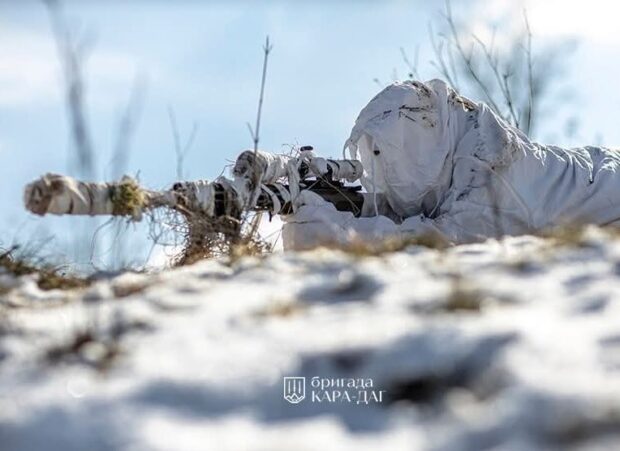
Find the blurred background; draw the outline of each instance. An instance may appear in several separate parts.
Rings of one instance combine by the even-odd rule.
[[[263,58],[263,44],[268,34],[273,47],[269,62],[259,147],[272,152],[289,152],[292,147],[310,144],[323,156],[338,156],[359,111],[381,88],[396,80],[446,78],[472,100],[494,102],[498,111],[537,140],[567,146],[602,144],[612,147],[620,142],[617,112],[620,107],[620,92],[615,85],[620,67],[620,39],[615,23],[620,7],[612,1],[540,0],[454,0],[447,6],[437,1],[174,1],[80,1],[0,0],[0,247],[7,249],[16,244],[75,263],[86,270],[165,265],[169,251],[148,241],[148,225],[68,217],[34,217],[22,207],[23,185],[49,171],[102,181],[118,179],[125,172],[151,188],[166,188],[179,178],[215,178],[252,142],[246,123],[255,121]],[[77,132],[70,111],[82,113],[84,129]]]

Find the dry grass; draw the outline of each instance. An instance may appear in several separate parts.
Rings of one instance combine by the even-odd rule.
[[[61,272],[60,268],[42,264],[34,263],[24,257],[16,256],[15,251],[15,247],[0,254],[0,267],[10,274],[18,277],[20,276],[33,274],[37,276],[37,285],[43,290],[61,289],[62,290],[81,288],[88,286],[90,283],[89,279],[68,275]]]
[[[201,260],[219,257],[228,257],[231,263],[245,256],[252,256],[263,255],[271,251],[271,245],[262,239],[258,232],[259,214],[249,219],[239,220],[229,216],[215,218],[197,214],[186,214],[182,223],[177,222],[172,226],[183,238],[183,248],[179,256],[174,259],[174,266],[189,265]]]
[[[81,364],[89,366],[98,371],[103,372],[111,368],[116,361],[123,355],[123,340],[127,334],[137,332],[148,332],[152,330],[152,325],[139,320],[126,321],[121,318],[115,318],[115,320],[105,328],[97,327],[93,325],[78,329],[65,341],[47,348],[44,353],[44,361],[49,364]]]
[[[538,234],[542,238],[546,239],[549,249],[564,248],[586,248],[596,246],[601,239],[608,240],[616,240],[620,238],[620,229],[616,226],[598,226],[590,224],[576,224],[565,225],[548,229]]]
[[[146,197],[143,190],[139,186],[136,181],[128,177],[124,177],[119,183],[115,185],[111,195],[111,198],[113,206],[113,214],[116,215],[139,216],[145,205],[146,201]]]
[[[481,291],[472,286],[464,280],[462,276],[457,275],[453,280],[450,292],[445,301],[442,305],[442,309],[448,312],[458,312],[462,311],[477,312],[481,311],[483,306],[483,296]]]
[[[571,225],[569,226],[565,226],[553,228],[542,232],[540,235],[543,238],[548,239],[550,244],[554,246],[561,246],[580,247],[585,244],[585,238],[586,226],[582,225]]]
[[[277,300],[261,309],[254,312],[253,316],[258,318],[273,317],[289,317],[300,313],[305,310],[305,306],[298,302],[287,300]]]
[[[421,235],[423,236],[399,238],[387,238],[383,240],[372,241],[358,240],[344,244],[337,243],[325,247],[332,249],[338,249],[358,257],[371,256],[379,256],[395,252],[401,251],[411,246],[422,246],[430,249],[443,250],[447,249],[451,244],[442,237],[434,234]]]
[[[87,363],[101,371],[108,369],[121,353],[121,349],[119,345],[116,341],[106,342],[99,340],[92,331],[86,330],[84,331],[77,331],[73,337],[67,342],[50,348],[46,351],[45,357],[47,362],[51,364],[68,363],[74,361]]]
[[[130,296],[136,294],[141,293],[146,290],[149,286],[149,284],[144,282],[139,282],[135,282],[118,284],[112,284],[112,289],[113,293],[116,298],[122,298]]]

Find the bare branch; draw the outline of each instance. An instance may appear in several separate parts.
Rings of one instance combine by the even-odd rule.
[[[168,106],[168,113],[172,131],[175,151],[176,159],[176,176],[177,180],[182,180],[185,178],[184,169],[184,163],[187,155],[193,144],[198,131],[198,123],[194,121],[189,135],[183,146],[181,143],[180,133],[174,110],[171,106]]]
[[[473,42],[468,52],[465,51],[461,42],[452,13],[450,1],[446,0],[446,20],[451,34],[452,42],[463,63],[465,70],[484,95],[489,104],[496,112],[501,114],[501,111],[494,99],[486,83],[482,80],[481,76],[475,68],[473,64],[473,53],[474,51]]]
[[[57,0],[43,0],[43,4],[47,7],[65,79],[65,92],[73,142],[75,149],[75,156],[80,174],[90,178],[94,177],[95,167],[94,157],[95,153],[86,116],[85,93],[85,84],[83,74],[83,63],[86,59],[89,40],[84,36],[77,38],[72,34],[61,7],[61,3]]]
[[[525,125],[524,130],[527,134],[531,131],[532,125],[532,118],[534,110],[534,102],[536,97],[534,93],[533,68],[532,55],[532,34],[526,9],[523,13],[526,30],[526,47],[527,71],[529,92],[528,95],[528,101],[525,118]]]
[[[120,177],[127,169],[127,165],[131,150],[130,142],[135,130],[142,106],[144,94],[144,82],[139,77],[135,77],[132,89],[124,111],[118,122],[118,131],[112,159],[112,177],[115,179]]]
[[[500,75],[499,60],[492,55],[492,50],[480,39],[476,35],[472,35],[473,39],[479,44],[485,56],[488,66],[493,74],[502,95],[508,111],[510,122],[518,128],[519,128],[519,118],[515,110],[514,102],[511,90],[508,81],[511,75],[510,69],[508,68]]]
[[[446,64],[444,58],[443,54],[443,50],[444,40],[438,43],[436,42],[434,32],[430,23],[429,26],[429,37],[431,44],[436,60],[430,62],[446,80],[451,86],[458,90],[458,84],[455,79],[455,78],[451,76],[449,68]]]
[[[419,56],[419,46],[416,46],[413,65],[409,59],[403,47],[400,47],[401,56],[403,60],[409,71],[409,79],[420,79],[419,72],[418,74],[417,68]]]
[[[263,48],[264,55],[259,100],[257,110],[256,125],[254,130],[248,122],[247,125],[253,140],[254,146],[254,155],[255,161],[257,161],[259,140],[260,126],[264,96],[264,92],[266,81],[267,67],[269,54],[273,47],[270,43],[268,35]],[[254,171],[255,175],[254,180],[252,180],[252,185],[256,195],[260,190],[260,176],[259,171]],[[258,218],[257,221],[260,221],[261,213],[257,213]],[[247,219],[247,215],[243,222],[245,223]]]
[[[261,118],[262,112],[262,108],[264,97],[264,91],[266,82],[266,78],[268,61],[268,57],[273,47],[269,41],[269,36],[267,36],[265,44],[263,47],[264,53],[264,57],[262,73],[260,92],[258,106],[257,110],[256,125],[253,129],[249,126],[252,137],[254,145],[254,152],[256,153],[258,150],[260,127]]]

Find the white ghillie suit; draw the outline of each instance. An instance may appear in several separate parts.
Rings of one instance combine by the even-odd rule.
[[[605,225],[620,222],[620,152],[598,147],[566,149],[534,143],[520,131],[500,118],[484,103],[475,103],[461,96],[439,79],[425,83],[415,82],[396,83],[381,91],[361,112],[346,144],[353,158],[360,158],[366,171],[361,183],[368,192],[361,219],[349,213],[336,211],[334,207],[311,193],[302,193],[301,206],[294,215],[286,218],[283,235],[285,248],[303,248],[322,243],[381,238],[393,235],[439,233],[453,243],[465,243],[503,235],[515,235],[538,231],[554,226],[590,223]]]

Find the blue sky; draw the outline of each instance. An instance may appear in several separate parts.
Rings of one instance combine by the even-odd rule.
[[[263,43],[267,34],[275,45],[270,59],[260,147],[279,152],[285,144],[312,144],[323,155],[338,155],[358,112],[379,89],[373,79],[389,82],[396,75],[407,74],[398,49],[404,46],[411,54],[420,45],[419,71],[423,79],[438,76],[428,62],[428,23],[439,23],[443,1],[280,1],[177,2],[131,1],[65,1],[65,9],[71,22],[92,35],[94,44],[87,63],[89,116],[99,161],[98,179],[110,178],[109,164],[119,115],[137,78],[144,81],[144,100],[128,166],[129,174],[139,173],[142,183],[152,187],[165,187],[175,180],[175,159],[168,108],[173,106],[182,136],[187,136],[195,121],[199,131],[186,159],[185,172],[192,178],[214,178],[241,150],[252,145],[245,122],[254,121],[259,86]],[[34,0],[12,1],[0,1],[0,225],[0,244],[26,238],[41,229],[62,236],[72,223],[70,218],[34,218],[23,210],[21,201],[23,185],[47,171],[67,173],[70,146],[62,94],[61,78],[47,15],[40,2]],[[570,88],[569,105],[561,114],[551,115],[536,138],[567,145],[595,143],[598,139],[611,146],[620,143],[620,129],[616,120],[620,97],[615,85],[620,63],[620,42],[614,23],[618,7],[612,2],[594,0],[587,2],[546,0],[530,1],[489,0],[484,2],[455,2],[455,11],[475,33],[484,35],[485,24],[519,13],[526,5],[537,44],[572,36],[580,44],[566,64],[568,77],[563,84],[564,93]],[[579,119],[580,133],[569,139],[562,133],[567,116]]]

